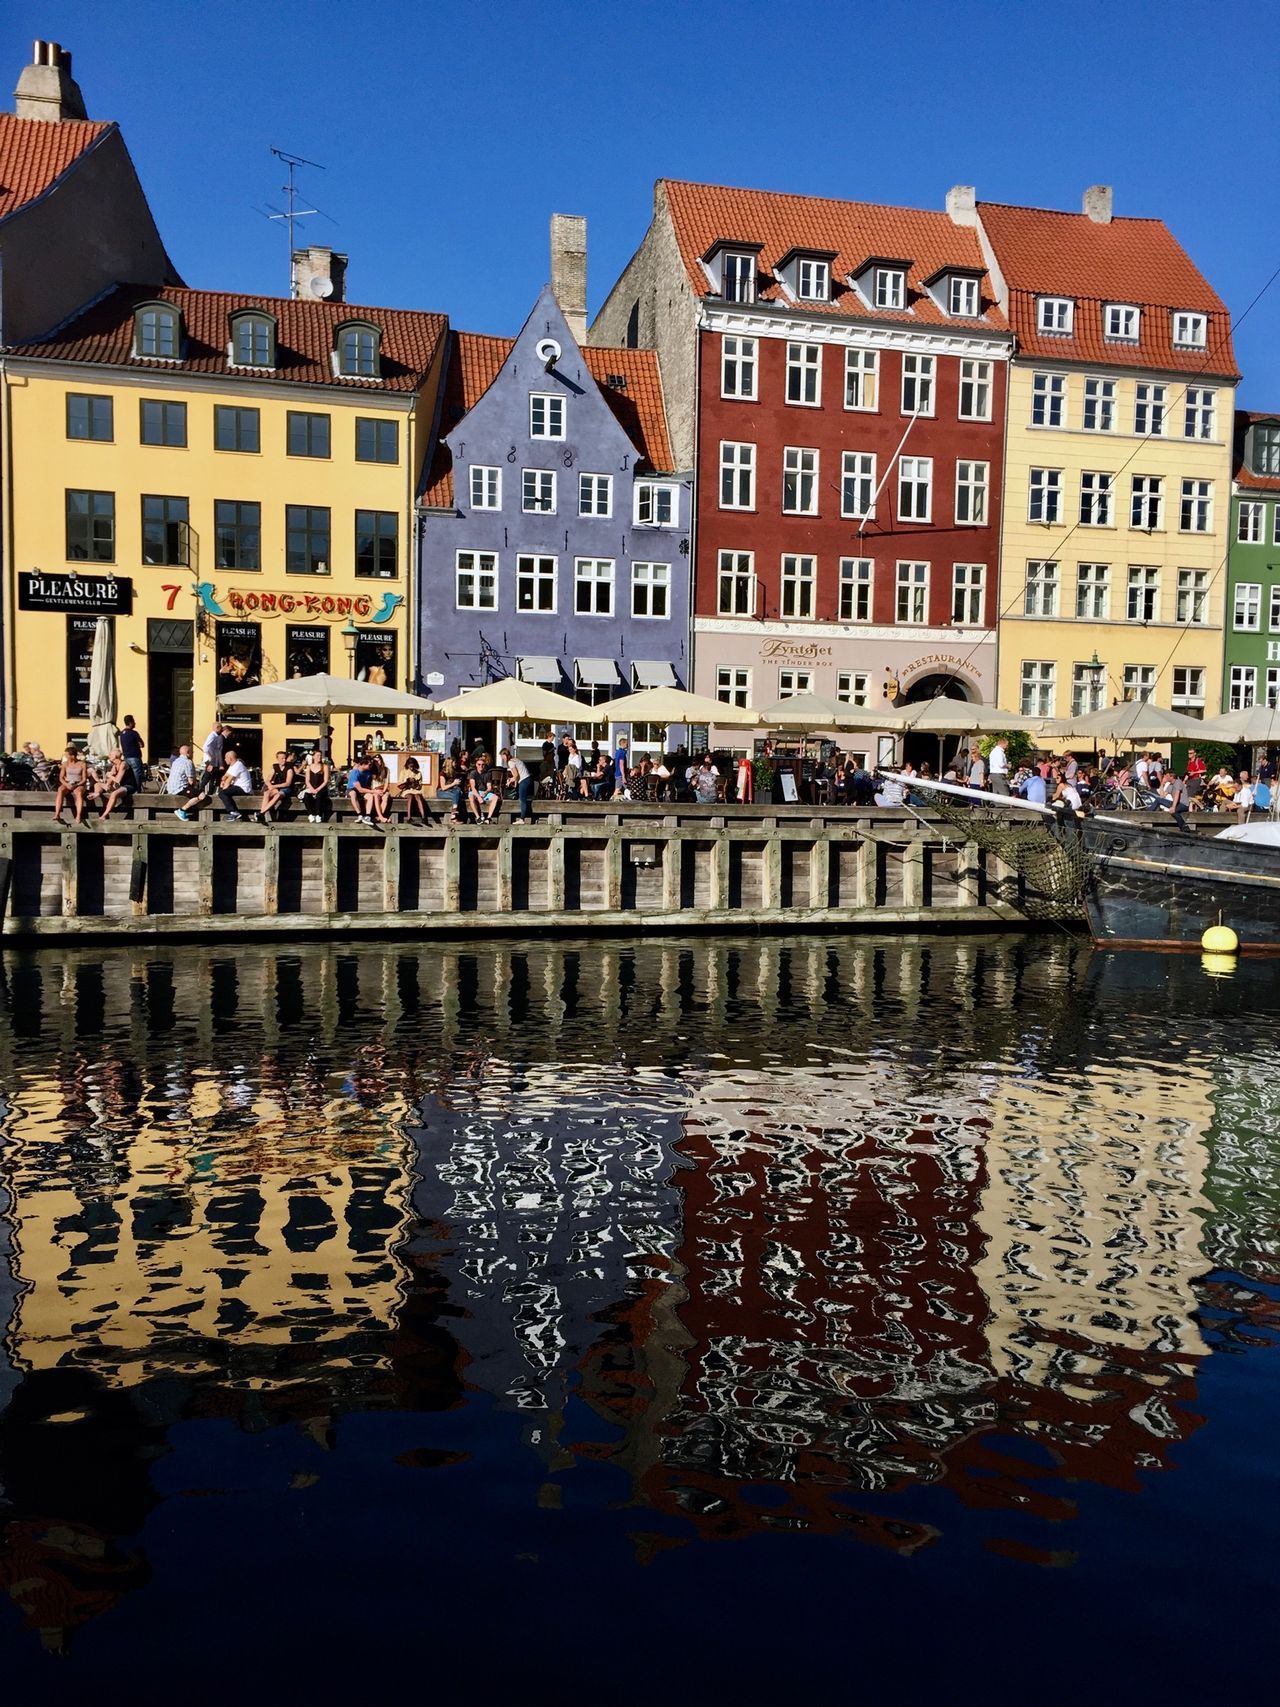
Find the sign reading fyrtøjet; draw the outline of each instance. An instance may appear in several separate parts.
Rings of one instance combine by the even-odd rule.
[[[19,610],[50,611],[80,614],[131,616],[133,605],[133,586],[130,578],[106,575],[50,574],[36,571],[19,573]]]

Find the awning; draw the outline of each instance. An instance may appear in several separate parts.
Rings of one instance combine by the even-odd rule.
[[[523,682],[550,687],[558,687],[561,680],[559,662],[556,658],[539,656],[520,657],[518,662],[519,678]]]
[[[638,660],[633,662],[632,667],[635,688],[639,690],[677,686],[677,681],[673,665],[667,661],[652,661]]]
[[[578,684],[584,686],[614,686],[619,678],[617,666],[611,658],[577,658],[575,661]]]

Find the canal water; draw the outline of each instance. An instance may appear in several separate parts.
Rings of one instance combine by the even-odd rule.
[[[1219,1700],[1274,1689],[1274,1580],[1280,1495],[1280,990],[1270,964],[1211,977],[1196,958],[1097,955],[1075,938],[504,943],[500,946],[119,949],[3,956],[0,972],[0,1674],[14,1703],[410,1699],[637,1702]]]

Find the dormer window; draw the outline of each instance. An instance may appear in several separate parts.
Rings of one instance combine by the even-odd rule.
[[[338,330],[335,353],[337,374],[341,376],[369,378],[380,378],[380,331],[371,324],[347,324]]]
[[[181,335],[181,316],[177,309],[168,304],[153,303],[140,306],[135,313],[134,356],[165,360],[176,360],[180,357]]]
[[[798,261],[796,295],[799,300],[828,302],[830,295],[830,267],[826,260],[803,258]]]
[[[963,275],[951,275],[948,282],[947,301],[947,311],[952,317],[969,318],[976,318],[979,310],[979,284],[976,278]]]
[[[1106,341],[1135,343],[1139,340],[1140,310],[1134,305],[1108,303],[1104,307],[1104,333]]]
[[[1052,296],[1039,296],[1037,300],[1037,330],[1042,334],[1067,337],[1072,336],[1074,323],[1074,300],[1069,298]]]
[[[873,304],[877,309],[901,310],[905,307],[906,293],[906,275],[903,269],[884,267],[875,267],[873,275]]]
[[[1195,349],[1204,349],[1206,345],[1207,319],[1205,314],[1188,311],[1174,311],[1172,316],[1173,324],[1173,343],[1176,348]]]
[[[1260,423],[1253,426],[1250,463],[1253,473],[1270,478],[1280,477],[1280,423]]]
[[[751,303],[755,301],[756,267],[755,254],[737,251],[725,251],[722,256],[722,285],[721,294],[727,302]]]
[[[275,324],[272,318],[264,313],[240,313],[232,317],[230,359],[234,366],[270,368],[275,366]]]

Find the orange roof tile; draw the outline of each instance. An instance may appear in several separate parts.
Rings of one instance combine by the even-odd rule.
[[[1236,378],[1229,311],[1162,221],[1148,218],[1113,218],[1109,224],[1096,223],[1085,215],[981,202],[978,210],[991,247],[1011,293],[1009,317],[1023,355]],[[1074,336],[1068,338],[1039,334],[1036,323],[1036,295],[1062,295],[1076,301]],[[1132,304],[1143,309],[1138,343],[1107,342],[1102,332],[1105,303]],[[1203,311],[1208,318],[1206,350],[1176,349],[1172,341],[1172,310]]]
[[[647,466],[656,472],[673,472],[659,364],[653,350],[591,346],[580,350],[608,405]],[[449,334],[448,368],[445,377],[436,452],[421,500],[428,508],[451,508],[454,504],[452,456],[444,436],[451,432],[493,383],[515,344],[515,339],[455,331]],[[625,388],[608,383],[615,376],[625,381]]]
[[[13,114],[0,113],[0,220],[6,219],[45,193],[98,140],[117,127],[108,122],[71,120],[57,123],[39,119],[20,118]]]
[[[759,300],[785,305],[787,299],[771,272],[791,249],[832,253],[832,301],[826,304],[802,303],[803,312],[828,312],[896,323],[964,324],[945,315],[923,289],[924,281],[951,266],[983,274],[981,323],[994,330],[1004,330],[1006,322],[995,301],[975,230],[957,226],[945,212],[905,209],[885,205],[663,180],[678,245],[696,295],[714,295],[701,259],[719,238],[761,244]],[[907,313],[871,309],[847,286],[846,277],[857,273],[871,257],[910,259],[908,285],[914,299]]]
[[[1269,476],[1259,475],[1247,466],[1244,459],[1245,439],[1249,427],[1259,422],[1265,422],[1280,427],[1280,412],[1259,412],[1237,411],[1235,417],[1234,458],[1234,481],[1241,490],[1261,493],[1280,494],[1280,476]]]
[[[45,337],[18,347],[17,354],[53,360],[103,364],[143,371],[217,374],[234,383],[253,383],[263,378],[370,391],[412,392],[421,384],[448,326],[443,314],[340,303],[132,284],[120,285]],[[277,319],[277,360],[273,370],[251,370],[232,365],[228,358],[229,316],[236,310],[259,307]],[[170,303],[182,311],[184,335],[183,357],[177,362],[133,357],[133,315],[138,304],[156,301]],[[378,380],[334,375],[330,358],[337,326],[351,320],[367,320],[382,331],[382,378]]]

